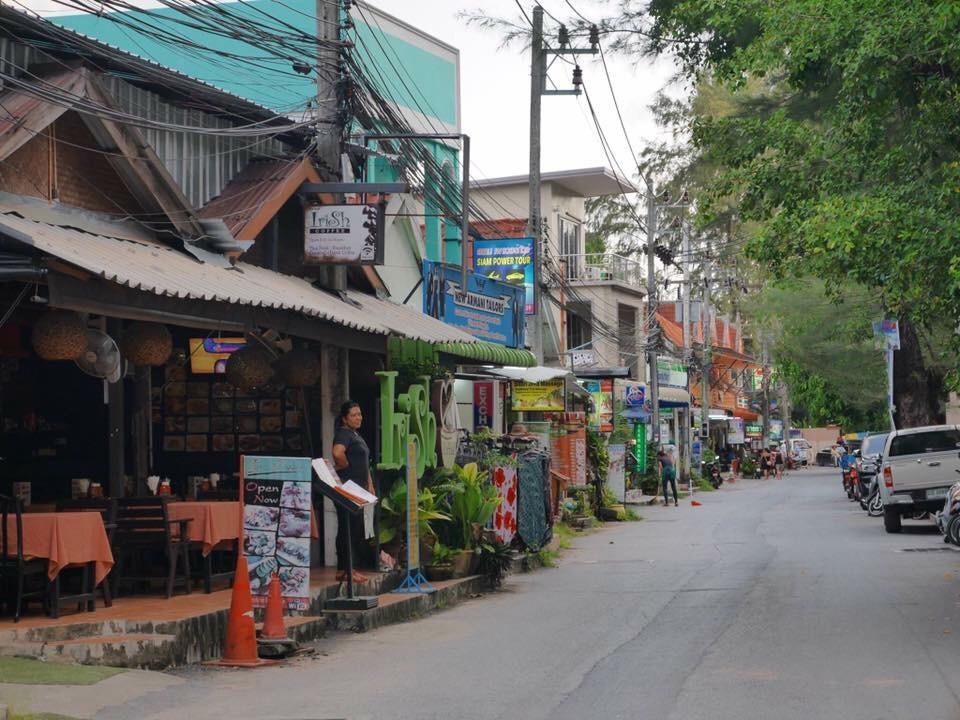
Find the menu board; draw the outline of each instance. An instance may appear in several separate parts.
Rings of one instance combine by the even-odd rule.
[[[159,431],[161,449],[167,453],[257,453],[274,454],[283,452],[300,453],[303,449],[303,416],[300,390],[295,388],[266,387],[260,390],[247,392],[236,389],[220,375],[191,373],[186,366],[173,364],[163,368],[163,381],[154,387],[153,420]]]
[[[309,458],[255,456],[243,456],[243,518],[244,552],[247,557],[251,589],[255,607],[265,607],[270,583],[274,574],[279,574],[282,597],[290,610],[308,610],[310,605],[311,491],[311,466]]]

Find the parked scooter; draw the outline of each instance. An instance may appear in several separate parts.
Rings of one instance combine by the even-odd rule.
[[[879,475],[875,475],[871,476],[870,484],[865,493],[861,492],[860,502],[861,508],[867,512],[868,516],[873,517],[878,517],[883,515],[883,504],[879,488]],[[861,480],[861,487],[864,485]]]
[[[724,480],[721,472],[719,463],[718,461],[708,464],[707,479],[716,490],[723,484]]]
[[[944,535],[944,542],[960,545],[960,480],[950,487],[945,501],[943,510],[937,513],[936,525]],[[955,471],[960,473],[960,469]]]

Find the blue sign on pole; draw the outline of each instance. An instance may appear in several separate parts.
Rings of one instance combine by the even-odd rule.
[[[522,287],[474,273],[467,273],[467,288],[461,288],[460,268],[429,261],[423,261],[423,308],[425,313],[446,323],[460,328],[481,340],[510,347],[523,347],[524,341],[525,319],[523,311],[524,291]]]
[[[474,240],[474,266],[475,272],[484,276],[523,286],[525,290],[525,311],[528,316],[534,314],[534,300],[533,296],[535,251],[533,238],[526,237],[522,238],[491,239],[479,238]]]

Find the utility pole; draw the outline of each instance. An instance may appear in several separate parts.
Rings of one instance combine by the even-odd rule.
[[[599,51],[599,31],[596,25],[591,27],[589,39],[591,47],[587,49],[569,48],[570,36],[565,26],[560,26],[558,36],[558,48],[549,47],[544,40],[544,10],[538,3],[532,10],[531,61],[530,134],[529,143],[529,206],[528,231],[533,240],[534,247],[533,298],[534,312],[530,319],[529,331],[530,343],[539,365],[543,365],[543,321],[541,283],[543,257],[543,218],[541,204],[541,97],[547,95],[581,95],[582,72],[578,64],[573,71],[573,90],[546,90],[548,56],[595,54]]]
[[[703,476],[703,460],[709,437],[710,378],[712,369],[712,322],[710,306],[711,302],[711,269],[709,239],[705,239],[705,248],[703,266],[703,296],[700,316],[703,327],[703,346],[701,376],[701,418],[700,435],[701,439],[700,472]]]
[[[781,381],[779,385],[780,397],[781,416],[783,420],[783,438],[785,445],[785,451],[788,456],[791,452],[790,434],[791,422],[789,404],[789,396],[787,384]]]
[[[341,180],[341,141],[343,130],[343,119],[338,84],[343,80],[340,53],[341,33],[340,0],[316,0],[317,32],[318,37],[316,78],[317,86],[317,142],[316,157],[329,176],[326,180]],[[346,290],[347,267],[335,265],[327,267],[326,283],[330,289],[338,291]]]
[[[647,216],[646,220],[647,240],[647,305],[646,341],[648,348],[648,371],[651,409],[651,439],[659,449],[660,429],[658,366],[658,324],[656,316],[657,306],[657,292],[655,274],[655,256],[657,221],[657,208],[652,176],[648,173],[645,180],[647,192]]]
[[[763,411],[762,416],[762,445],[764,448],[769,447],[770,419],[770,391],[771,375],[769,366],[766,334],[761,335],[761,358],[763,365],[762,369],[763,373],[762,384]]]
[[[687,391],[689,396],[691,391],[689,370],[692,357],[691,326],[691,278],[690,274],[691,262],[691,245],[689,224],[684,222],[681,229],[682,235],[683,271],[682,302],[683,356],[683,362],[687,372]],[[688,480],[691,495],[693,491],[693,483],[691,470],[692,446],[691,440],[692,408],[691,402],[681,414],[684,419],[681,437],[682,447],[682,472]]]

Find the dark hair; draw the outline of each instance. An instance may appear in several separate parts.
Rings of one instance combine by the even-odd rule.
[[[345,419],[352,409],[356,407],[359,408],[360,406],[358,402],[350,400],[348,400],[341,405],[338,417],[339,423],[343,425]]]

